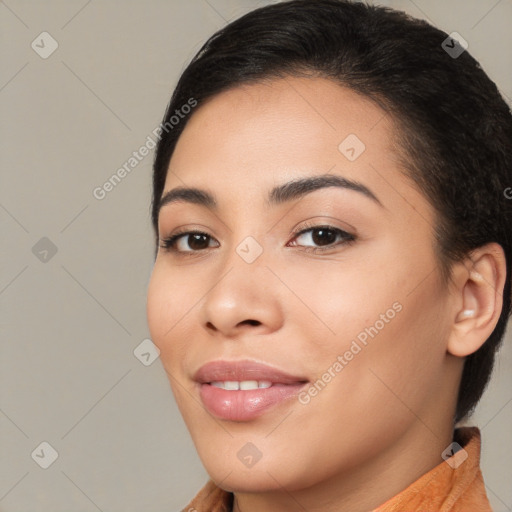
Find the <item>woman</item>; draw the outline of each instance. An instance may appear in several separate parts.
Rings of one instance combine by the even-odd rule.
[[[456,428],[456,423],[469,415],[483,393],[510,313],[512,205],[505,192],[512,182],[512,116],[496,87],[462,45],[440,30],[397,11],[340,0],[297,0],[268,6],[249,13],[212,36],[181,75],[163,122],[154,164],[152,217],[157,239],[157,256],[148,292],[148,322],[179,407],[210,480],[184,511],[265,511],[490,511],[479,464],[480,436],[477,427]]]

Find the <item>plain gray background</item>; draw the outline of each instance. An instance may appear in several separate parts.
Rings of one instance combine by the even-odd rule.
[[[185,506],[207,479],[178,411],[159,359],[145,367],[133,352],[148,335],[145,313],[145,295],[153,258],[153,240],[149,221],[151,153],[101,201],[92,195],[136,151],[159,124],[177,77],[205,39],[228,21],[269,1],[243,0],[132,1],[70,0],[7,0],[0,3],[1,46],[0,104],[2,111],[0,130],[1,179],[0,194],[1,253],[0,300],[1,359],[0,396],[1,459],[0,464],[0,511],[9,512],[173,511]],[[423,0],[378,1],[428,20],[449,33],[457,31],[469,42],[469,49],[508,98],[512,97],[512,0],[431,1]],[[470,423],[482,428],[483,446],[482,466],[489,497],[496,512],[511,511],[512,342],[509,331],[490,386]],[[52,455],[42,442],[48,442],[59,456],[47,470],[38,465]],[[41,32],[48,32],[59,47],[44,60],[31,45],[34,40],[39,53],[49,51],[53,42]]]

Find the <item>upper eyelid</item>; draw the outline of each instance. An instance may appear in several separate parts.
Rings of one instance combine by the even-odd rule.
[[[326,227],[331,229],[338,230],[357,237],[358,230],[353,226],[344,222],[342,223],[349,227],[346,228],[334,225],[335,224],[341,222],[338,218],[327,216],[318,216],[327,219],[334,219],[332,220],[308,220],[299,222],[295,224],[288,234],[289,236],[293,235],[297,235],[302,232],[312,229]],[[208,227],[197,224],[198,228],[193,227],[189,228],[178,228],[177,231],[174,235],[164,236],[159,235],[159,239],[169,238],[178,234],[183,235],[191,233],[199,233],[206,234],[212,238],[216,238],[208,233]],[[300,228],[296,227],[302,224]]]
[[[293,229],[290,233],[290,235],[295,235],[295,236],[304,232],[316,229],[327,228],[327,229],[336,230],[345,233],[350,234],[348,231],[340,227],[335,226],[328,223],[313,223],[309,224],[307,223],[298,229]]]

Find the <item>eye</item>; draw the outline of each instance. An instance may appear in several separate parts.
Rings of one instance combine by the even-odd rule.
[[[198,231],[187,231],[185,232],[177,233],[160,241],[160,247],[167,250],[182,253],[188,253],[200,251],[212,247],[211,243],[215,240],[206,233]]]
[[[295,235],[294,240],[291,245],[305,246],[307,251],[315,252],[319,252],[332,249],[337,246],[350,243],[355,241],[355,236],[335,227],[327,225],[319,225],[308,227],[300,231]]]
[[[330,250],[338,246],[350,243],[356,240],[355,236],[335,227],[327,225],[314,225],[293,233],[293,241],[288,245],[304,247],[307,252],[320,252]],[[192,255],[201,251],[214,247],[218,247],[219,243],[212,237],[205,232],[197,231],[182,231],[160,241],[160,247],[171,252]]]

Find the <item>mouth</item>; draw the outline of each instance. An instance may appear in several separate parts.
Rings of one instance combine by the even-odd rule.
[[[266,381],[246,380],[244,381],[217,381],[209,383],[209,384],[218,388],[230,391],[247,390],[262,389],[266,389],[272,386],[274,384],[270,381]]]
[[[290,404],[290,398],[295,397],[309,381],[305,377],[293,375],[270,366],[250,361],[224,361],[220,360],[210,362],[201,367],[194,375],[194,379],[197,383],[201,400],[206,409],[213,415],[220,419],[231,421],[249,421],[257,418],[278,405]]]

